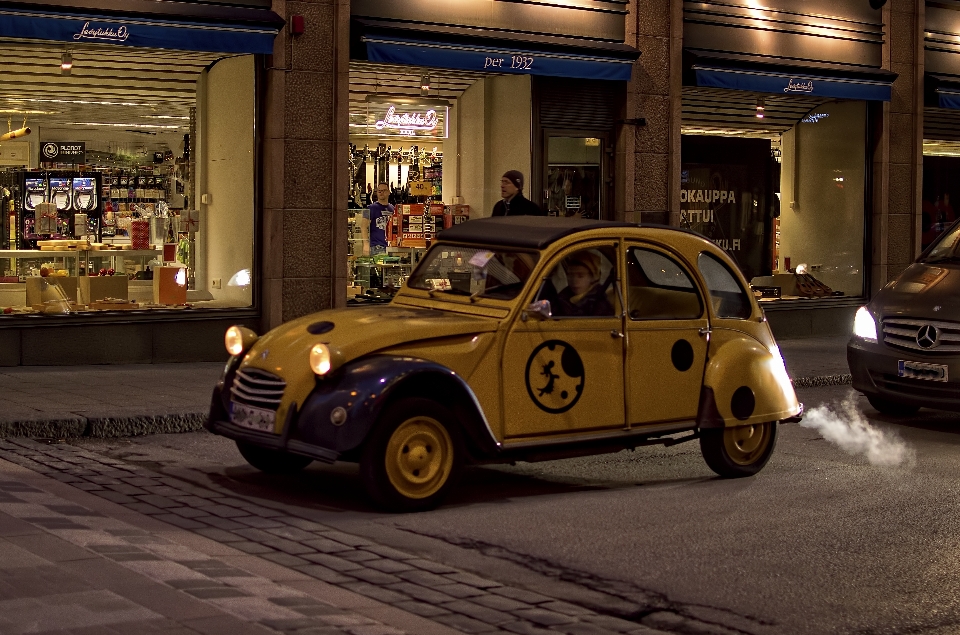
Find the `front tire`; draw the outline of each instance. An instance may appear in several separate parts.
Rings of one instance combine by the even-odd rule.
[[[461,438],[452,413],[445,407],[431,400],[419,398],[407,398],[394,403],[384,411],[363,450],[360,465],[362,479],[369,495],[378,507],[395,512],[410,512],[427,510],[436,507],[454,485],[461,472],[463,455]]]
[[[292,474],[300,471],[313,462],[310,458],[281,451],[264,448],[238,440],[236,442],[238,450],[245,460],[252,466],[263,472],[270,474]]]
[[[877,396],[867,395],[867,398],[872,407],[882,414],[886,415],[899,417],[915,415],[919,410],[920,406],[909,405],[899,403]]]
[[[718,475],[725,478],[737,478],[755,475],[765,466],[774,451],[777,434],[777,422],[767,422],[745,426],[701,430],[700,437],[701,452],[706,463]]]

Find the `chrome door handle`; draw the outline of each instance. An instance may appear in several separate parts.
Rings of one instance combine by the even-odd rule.
[[[625,337],[624,333],[621,332],[615,329],[612,329],[610,333],[611,337],[616,338],[623,338]]]
[[[698,330],[699,335],[701,336],[708,335],[711,333],[711,329],[708,327],[703,327]]]

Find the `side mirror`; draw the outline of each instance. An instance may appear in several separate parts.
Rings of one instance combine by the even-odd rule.
[[[522,315],[524,322],[529,316],[533,316],[540,320],[546,320],[552,318],[552,308],[549,300],[539,300],[529,305]]]

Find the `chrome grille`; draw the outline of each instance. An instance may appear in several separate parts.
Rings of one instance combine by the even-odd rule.
[[[281,402],[286,385],[283,379],[271,373],[260,369],[248,367],[238,370],[230,390],[233,400],[251,406],[273,410],[277,410]]]
[[[882,321],[883,340],[886,344],[900,348],[931,353],[955,353],[960,352],[960,323],[952,322],[902,318],[887,318]],[[931,329],[935,329],[936,335],[936,342],[931,346],[922,346],[917,342],[922,330],[927,339],[921,338],[925,343],[930,342]]]

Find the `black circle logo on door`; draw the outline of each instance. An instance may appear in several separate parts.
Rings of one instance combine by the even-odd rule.
[[[585,381],[585,372],[582,360],[577,351],[568,343],[558,340],[550,340],[538,346],[529,357],[526,367],[525,380],[528,393],[535,404],[544,411],[553,414],[563,413],[571,409],[577,402],[582,394]]]

